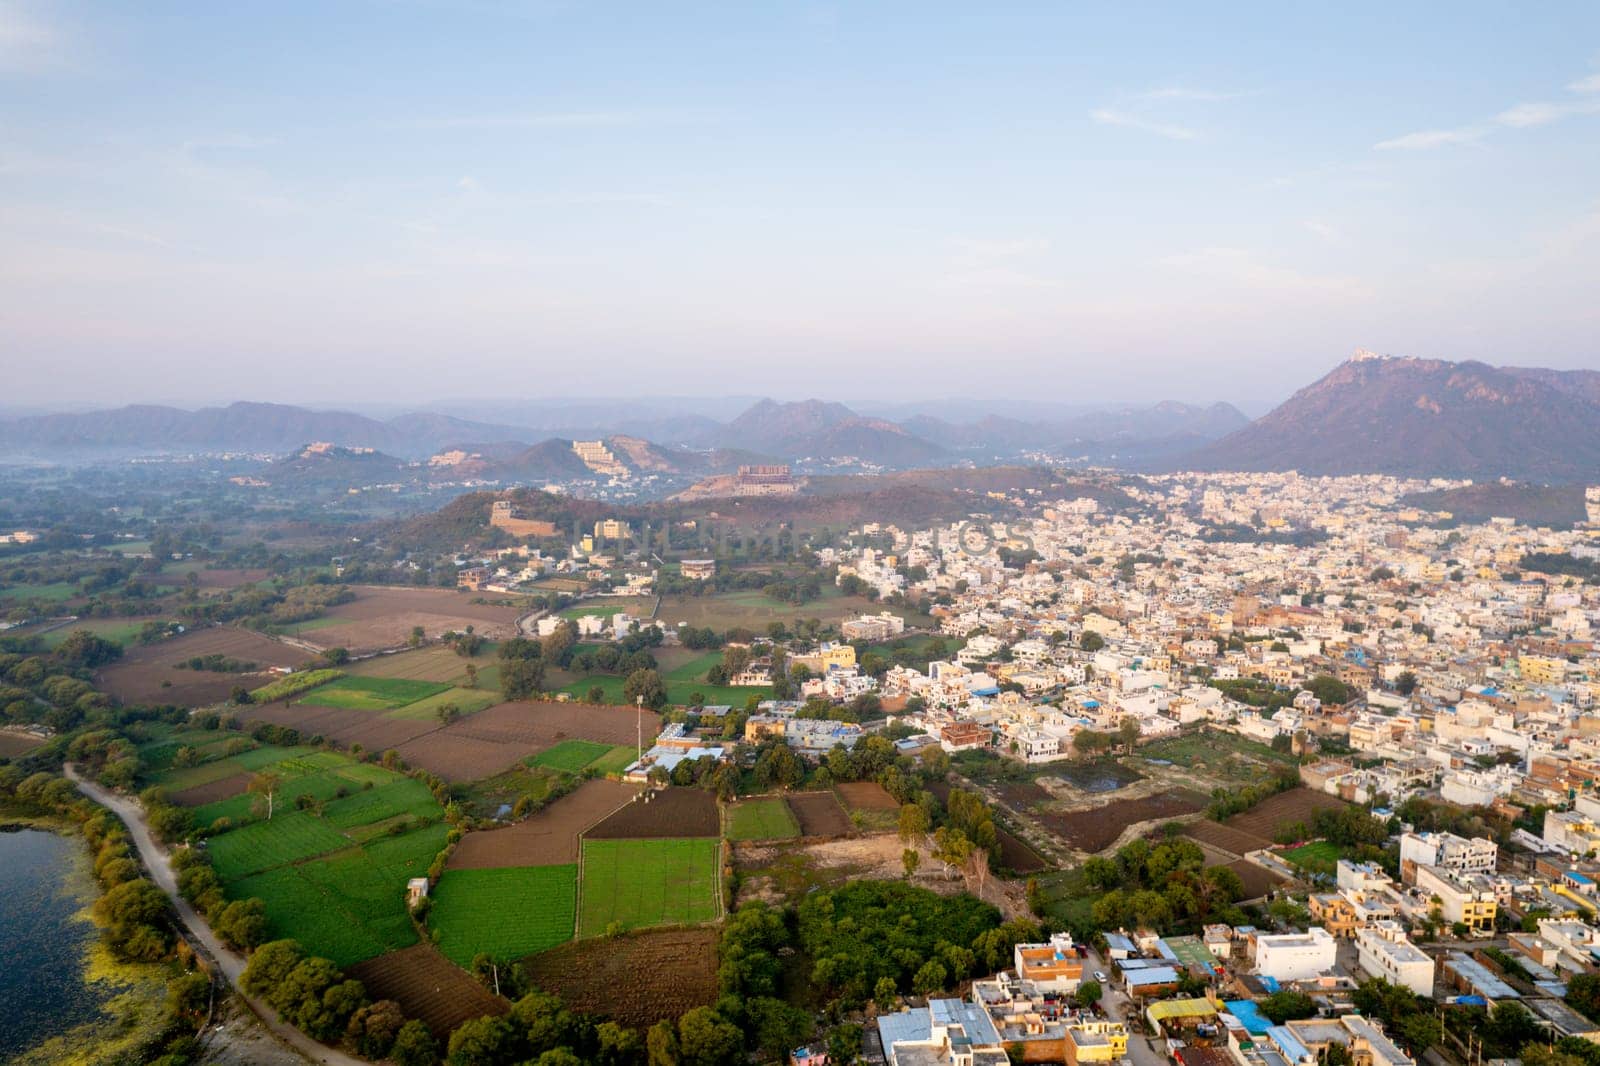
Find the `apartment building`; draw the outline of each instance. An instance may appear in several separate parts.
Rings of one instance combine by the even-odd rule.
[[[1311,979],[1332,969],[1336,960],[1336,940],[1327,930],[1315,925],[1304,933],[1263,935],[1256,938],[1255,955],[1256,973],[1283,982]]]
[[[1018,976],[1030,981],[1041,991],[1068,993],[1075,992],[1082,978],[1084,965],[1076,950],[1071,934],[1057,933],[1046,943],[1020,943],[1014,946],[1014,966]]]
[[[1415,868],[1419,866],[1433,866],[1447,869],[1459,874],[1494,874],[1499,848],[1494,841],[1483,838],[1468,839],[1448,832],[1410,832],[1402,835],[1400,841],[1401,878],[1403,883],[1415,883]]]
[[[1369,975],[1409,988],[1419,995],[1432,997],[1435,968],[1430,957],[1410,941],[1400,923],[1392,921],[1379,921],[1370,926],[1357,929],[1355,935],[1359,964]]]
[[[1442,919],[1449,924],[1464,924],[1475,934],[1492,932],[1498,907],[1497,897],[1491,881],[1482,875],[1461,875],[1440,867],[1430,866],[1417,866],[1415,886],[1428,897],[1431,907],[1436,898]]]

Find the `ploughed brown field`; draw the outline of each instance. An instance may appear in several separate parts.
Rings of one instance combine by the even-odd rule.
[[[42,738],[7,732],[0,732],[0,758],[9,758],[24,754],[45,743]]]
[[[795,793],[787,797],[787,802],[800,827],[802,837],[836,837],[849,835],[854,829],[853,823],[840,805],[832,792]]]
[[[1270,846],[1270,840],[1228,825],[1220,824],[1205,817],[1189,824],[1184,834],[1197,841],[1212,846],[1242,858],[1247,852]]]
[[[720,825],[715,798],[709,793],[696,788],[669,788],[650,792],[648,802],[644,794],[600,822],[583,835],[588,839],[620,839],[713,837],[720,835]]]
[[[123,703],[169,703],[187,706],[202,706],[226,699],[237,684],[253,689],[269,682],[264,674],[237,674],[175,668],[175,664],[193,657],[216,654],[258,664],[262,672],[271,667],[293,667],[311,658],[305,651],[252,631],[226,627],[216,627],[192,631],[152,645],[130,645],[122,659],[100,670],[96,678],[97,686]]]
[[[568,738],[579,738],[614,745],[634,743],[636,732],[636,709],[557,702],[513,702],[499,704],[419,736],[399,746],[399,753],[409,765],[421,767],[453,783],[479,780],[503,772],[527,756],[541,752]],[[660,729],[660,716],[646,711],[643,716],[644,737],[653,738]]]
[[[897,810],[900,805],[883,787],[875,782],[848,782],[835,786],[848,807],[855,809],[878,810]]]
[[[378,751],[401,747],[409,741],[442,728],[438,720],[389,718],[378,712],[343,708],[331,708],[309,705],[298,705],[291,702],[249,707],[242,710],[241,717],[250,722],[263,722],[298,729],[304,737],[319,735],[344,747],[359,743],[367,750]]]
[[[1046,868],[1048,864],[1028,843],[1005,829],[996,827],[997,836],[1001,849],[1001,865],[1020,874],[1032,873]]]
[[[446,867],[451,870],[525,866],[556,865],[576,863],[579,857],[579,834],[633,799],[639,790],[637,786],[601,779],[583,782],[577,790],[517,824],[501,828],[467,833],[452,851]]]
[[[1269,844],[1279,824],[1286,822],[1302,822],[1309,828],[1317,811],[1327,809],[1337,809],[1347,806],[1346,802],[1326,793],[1302,787],[1274,795],[1249,810],[1228,819],[1226,825],[1262,838]]]
[[[462,631],[470,624],[477,633],[489,639],[503,639],[515,635],[515,620],[521,612],[519,608],[470,603],[477,594],[449,589],[425,589],[354,586],[355,600],[329,608],[323,617],[335,622],[304,631],[302,638],[322,647],[344,647],[356,653],[406,645],[414,626],[421,626],[430,640],[449,630]]]
[[[661,1019],[675,1019],[694,1007],[710,1005],[717,997],[717,929],[709,927],[638,932],[617,938],[597,938],[564,944],[521,960],[533,984],[557,995],[570,1010],[609,1016],[621,1024],[643,1030]]]
[[[371,1000],[390,999],[399,1002],[406,1016],[421,1019],[441,1042],[460,1024],[474,1018],[508,1013],[509,1004],[486,989],[467,973],[449,961],[431,944],[421,943],[405,949],[388,953],[356,964],[347,971],[364,984]]]
[[[168,797],[173,804],[185,807],[196,807],[234,797],[246,792],[253,775],[248,772],[241,772],[236,774],[172,793]]]
[[[1202,810],[1208,801],[1206,797],[1196,792],[1177,789],[1141,798],[1119,800],[1091,809],[1066,812],[1038,812],[1034,817],[1074,848],[1086,852],[1098,852],[1111,845],[1131,825],[1141,822],[1173,817]]]
[[[1232,870],[1240,877],[1244,890],[1243,899],[1253,899],[1261,896],[1284,883],[1285,879],[1257,864],[1245,859],[1240,859],[1226,865]]]

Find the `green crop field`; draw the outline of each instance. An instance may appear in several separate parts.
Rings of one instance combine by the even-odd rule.
[[[227,887],[229,898],[260,898],[264,901],[271,938],[294,938],[342,967],[416,943],[415,932],[405,908],[405,883],[412,877],[423,876],[443,843],[446,828],[436,825],[397,837],[383,839],[384,848],[347,849],[328,856],[233,881]]]
[[[293,673],[251,692],[253,700],[259,704],[285,698],[306,691],[344,676],[342,671],[329,668]]]
[[[612,922],[619,922],[624,929],[673,924],[693,924],[715,920],[719,914],[718,885],[718,858],[721,844],[717,839],[652,839],[644,840],[584,840],[582,854],[582,886],[579,936],[601,936]]]
[[[729,705],[742,709],[752,694],[764,700],[772,697],[771,687],[742,687],[710,685],[702,681],[668,681],[666,685],[669,703],[688,706],[696,693],[703,697],[706,705]],[[561,687],[558,691],[565,692],[580,700],[587,700],[590,689],[598,685],[603,691],[603,702],[620,705],[628,704],[624,691],[625,678],[612,675],[594,675],[579,679]]]
[[[728,808],[727,835],[731,840],[746,841],[792,838],[800,835],[799,825],[783,798],[760,798],[737,803]]]
[[[52,602],[62,602],[73,597],[76,593],[77,585],[72,582],[55,582],[57,583],[30,585],[23,584],[0,588],[0,599],[34,599]]]
[[[393,710],[448,691],[450,686],[442,683],[396,678],[361,676],[347,676],[319,688],[312,694],[301,698],[295,703],[363,710]]]
[[[541,951],[573,939],[577,867],[570,865],[447,871],[434,890],[429,924],[438,934],[441,952],[465,968],[479,952],[512,959]]]
[[[207,839],[209,858],[230,899],[261,898],[273,938],[292,937],[342,966],[415,943],[415,933],[405,907],[405,881],[425,874],[445,843],[450,828],[442,821],[443,811],[425,784],[402,774],[334,752],[266,745],[195,767],[172,769],[169,763],[178,746],[211,747],[239,738],[236,733],[162,727],[141,750],[146,774],[173,791],[257,771],[276,774],[275,813],[269,822],[253,811],[260,797],[246,793],[193,808],[202,827],[223,816],[246,823]],[[297,810],[296,798],[309,795],[316,804]]]
[[[627,613],[636,618],[648,616],[654,608],[654,599],[650,597],[618,597],[595,600],[563,609],[560,613],[561,617],[572,619],[585,616],[596,616],[609,617],[619,613]]]
[[[624,745],[611,748],[605,755],[591,762],[589,766],[604,776],[619,775],[637,759],[637,750],[633,747]]]
[[[531,758],[531,765],[544,767],[576,773],[611,751],[611,745],[580,739],[568,739]]]
[[[1294,848],[1278,852],[1279,857],[1288,862],[1298,866],[1305,866],[1314,864],[1331,866],[1338,862],[1340,851],[1338,846],[1330,841],[1319,840]]]
[[[146,620],[106,619],[90,619],[47,632],[42,637],[45,647],[53,650],[65,642],[72,633],[80,629],[87,630],[97,636],[125,647],[130,646],[142,629]]]
[[[226,881],[338,850],[348,846],[350,842],[334,828],[312,813],[280,809],[272,818],[233,830],[209,839],[208,849],[218,876]]]
[[[500,701],[499,693],[482,688],[480,680],[480,687],[475,689],[457,688],[447,688],[443,691],[387,712],[386,717],[397,719],[426,720],[436,718],[440,707],[453,704],[462,716],[476,713]]]

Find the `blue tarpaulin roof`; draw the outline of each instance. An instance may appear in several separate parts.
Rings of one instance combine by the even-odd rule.
[[[1273,1025],[1260,1011],[1255,1002],[1247,1000],[1225,1001],[1228,1012],[1238,1019],[1252,1035],[1265,1035]]]

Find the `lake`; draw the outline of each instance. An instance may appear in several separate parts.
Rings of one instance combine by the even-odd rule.
[[[93,924],[74,917],[83,909],[86,891],[93,891],[82,861],[82,841],[35,829],[0,830],[0,1061],[6,1061],[43,1040],[94,1019],[100,1012],[100,997],[84,982],[84,954],[87,943],[99,934]]]

